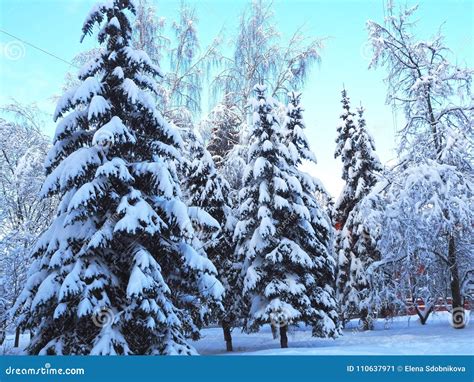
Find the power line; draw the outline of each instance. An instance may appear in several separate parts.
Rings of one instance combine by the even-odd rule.
[[[78,69],[80,69],[78,66],[62,58],[35,45],[12,34],[4,30],[0,29],[0,33],[1,32],[25,44],[54,58]]]

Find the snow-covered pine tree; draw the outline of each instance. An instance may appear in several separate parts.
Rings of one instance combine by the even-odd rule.
[[[333,214],[333,223],[336,229],[335,238],[335,247],[334,252],[337,264],[336,281],[336,293],[339,306],[340,316],[343,325],[345,324],[345,320],[349,314],[346,310],[345,302],[347,291],[352,289],[349,284],[350,276],[350,267],[351,245],[348,239],[348,232],[343,228],[355,203],[350,197],[350,190],[345,191],[348,185],[346,184],[336,203]],[[342,179],[347,182],[354,152],[351,138],[355,131],[354,114],[350,109],[350,101],[344,88],[342,94],[342,98],[343,112],[340,117],[341,121],[341,125],[337,128],[337,136],[336,143],[335,158],[340,156],[343,164],[342,171]]]
[[[317,308],[328,313],[330,319],[338,325],[338,319],[335,307],[335,263],[332,255],[333,237],[333,230],[331,220],[327,213],[325,212],[317,198],[318,194],[326,200],[331,200],[331,198],[319,180],[304,172],[300,169],[300,165],[305,161],[316,163],[316,158],[310,147],[304,131],[306,127],[303,117],[303,109],[301,105],[301,93],[293,91],[288,94],[288,101],[284,132],[291,158],[289,162],[294,168],[295,174],[299,179],[302,189],[302,197],[303,203],[309,210],[311,223],[317,239],[319,243],[317,256],[321,258],[325,266],[320,268],[315,274],[317,285],[331,297],[327,299],[320,299],[315,295],[315,301],[319,300]],[[313,330],[316,335],[326,336],[324,329],[314,325]]]
[[[226,210],[226,204],[225,200],[228,190],[228,183],[217,173],[213,160],[201,141],[193,131],[186,132],[185,155],[187,156],[183,162],[182,170],[183,188],[187,200],[188,208],[199,229],[199,239],[201,239],[203,246],[208,247],[213,244],[217,235],[221,229],[222,216],[226,216],[222,210]]]
[[[304,133],[304,129],[306,128],[303,118],[303,112],[304,110],[301,105],[301,99],[302,93],[293,91],[288,93],[288,101],[285,126],[287,138],[290,145],[289,147],[293,162],[299,164],[304,160],[307,160],[316,163],[316,157],[309,147],[309,143]]]
[[[365,109],[361,106],[357,109],[358,117],[359,115],[357,133],[355,137],[355,142],[357,149],[355,161],[355,171],[359,173],[361,177],[358,182],[355,196],[358,200],[357,204],[349,216],[346,226],[347,231],[351,233],[350,239],[352,244],[355,257],[351,259],[352,263],[350,269],[350,278],[349,285],[353,286],[355,294],[351,295],[352,303],[357,306],[362,320],[364,330],[372,329],[372,316],[368,313],[374,308],[371,299],[370,283],[369,276],[367,272],[372,263],[380,259],[380,254],[377,249],[377,234],[372,231],[366,226],[364,216],[358,213],[361,201],[371,192],[377,181],[376,174],[382,172],[382,166],[375,152],[375,146],[372,138],[366,129],[366,122],[363,114]]]
[[[358,110],[359,118],[357,127],[353,119],[355,115],[350,109],[350,101],[344,88],[342,94],[343,113],[341,115],[342,124],[338,129],[335,157],[341,157],[343,165],[342,179],[346,182],[338,200],[335,205],[334,222],[336,229],[335,252],[338,265],[336,284],[342,322],[353,314],[360,314],[364,328],[368,329],[370,325],[367,304],[367,294],[368,282],[365,272],[370,263],[378,258],[374,240],[363,226],[363,222],[355,218],[358,204],[370,191],[377,181],[376,175],[382,168],[375,151],[373,140],[367,131],[362,107]]]
[[[211,244],[215,241],[221,230],[221,225],[218,221],[196,202],[196,193],[204,191],[200,187],[206,175],[204,170],[208,165],[213,167],[212,163],[200,166],[200,155],[202,152],[202,144],[198,139],[192,126],[188,129],[181,129],[181,136],[184,142],[181,150],[182,160],[177,162],[178,168],[178,177],[182,186],[183,192],[183,200],[187,207],[187,211],[193,225],[194,235],[191,243],[198,253],[205,257],[209,258],[207,251]],[[185,308],[192,312],[194,323],[199,327],[209,325],[217,315],[219,311],[223,311],[221,300],[217,301],[211,300],[207,301],[202,299],[197,300],[191,299]]]
[[[204,122],[205,127],[209,131],[210,137],[207,149],[211,154],[216,166],[220,169],[225,165],[229,154],[235,145],[239,143],[240,136],[239,131],[243,119],[237,107],[230,102],[225,96],[222,102],[215,106]]]
[[[185,180],[189,203],[198,221],[206,220],[198,217],[203,214],[213,218],[214,224],[199,224],[202,228],[200,237],[208,257],[217,267],[219,278],[225,289],[225,294],[222,300],[224,310],[221,314],[217,311],[213,318],[219,320],[223,330],[227,351],[233,351],[231,332],[232,327],[236,325],[236,321],[239,317],[238,310],[239,295],[234,287],[237,277],[237,272],[234,266],[234,254],[233,231],[235,227],[235,219],[230,205],[229,184],[217,170],[210,154],[201,141],[192,133],[193,138],[189,145],[189,149],[191,157],[187,166]],[[216,224],[220,228],[217,232],[211,228]]]
[[[116,0],[95,5],[83,25],[83,35],[91,34],[95,26],[99,26],[98,40],[104,47],[103,53],[79,72],[80,84],[66,93],[59,102],[54,117],[60,120],[46,165],[48,174],[42,193],[62,197],[56,218],[33,251],[34,260],[27,283],[17,306],[23,313],[23,325],[34,333],[28,352],[32,354],[194,354],[194,350],[186,341],[185,334],[198,334],[191,311],[182,308],[201,298],[219,298],[223,289],[216,277],[216,267],[191,246],[194,233],[186,205],[181,200],[181,192],[174,165],[179,159],[178,149],[183,143],[176,129],[165,121],[155,107],[151,95],[156,88],[154,77],[161,75],[145,53],[132,48],[129,14],[135,11],[130,0]]]
[[[256,98],[252,100],[253,110],[253,120],[248,158],[244,179],[244,187],[240,193],[241,200],[239,220],[236,226],[234,237],[237,243],[236,254],[242,264],[241,283],[245,315],[245,328],[250,331],[257,330],[261,325],[269,323],[280,328],[280,342],[282,347],[288,347],[287,330],[290,323],[303,322],[319,329],[312,334],[323,336],[335,336],[337,329],[336,324],[331,317],[335,309],[335,303],[329,311],[319,308],[324,300],[331,301],[332,297],[328,291],[319,287],[316,279],[318,274],[328,267],[325,258],[319,255],[326,250],[318,240],[310,221],[311,217],[308,208],[304,205],[301,185],[291,165],[291,154],[285,145],[283,133],[274,112],[274,100],[265,97],[265,85],[255,85]]]

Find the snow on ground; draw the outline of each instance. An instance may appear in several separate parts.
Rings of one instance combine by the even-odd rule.
[[[201,355],[351,355],[470,355],[474,354],[474,320],[464,329],[454,329],[450,324],[450,314],[446,312],[440,312],[431,315],[426,325],[421,325],[416,316],[397,317],[390,321],[379,319],[375,324],[375,330],[363,332],[357,329],[358,324],[357,320],[351,321],[343,332],[343,336],[336,339],[323,339],[311,337],[311,329],[306,327],[291,328],[289,335],[289,349],[279,349],[279,340],[272,338],[270,327],[266,326],[258,333],[248,335],[235,328],[233,334],[234,353],[226,352],[221,328],[207,328],[202,331],[202,338],[193,344]],[[27,345],[29,340],[29,334],[23,334],[20,339],[20,348],[13,348],[14,334],[9,334],[0,349],[0,354],[20,354]]]
[[[222,328],[211,328],[203,330],[202,338],[194,344],[199,353],[205,355],[225,354],[248,355],[437,355],[446,354],[457,355],[474,354],[474,321],[464,329],[454,329],[450,324],[450,314],[444,311],[431,315],[426,325],[420,325],[417,316],[397,317],[390,321],[381,319],[376,322],[374,331],[359,332],[357,320],[350,322],[344,331],[342,336],[336,339],[323,339],[311,337],[311,328],[291,328],[289,335],[289,349],[279,349],[279,339],[273,339],[269,325],[265,327],[258,333],[248,335],[243,333],[238,329],[234,329],[233,334],[234,353],[226,353],[222,332]]]
[[[17,349],[13,347],[14,343],[14,339],[15,335],[11,333],[6,336],[4,343],[0,346],[0,356],[3,355],[19,355],[23,353],[23,349],[28,345],[30,338],[29,333],[22,334],[20,337],[20,345]]]

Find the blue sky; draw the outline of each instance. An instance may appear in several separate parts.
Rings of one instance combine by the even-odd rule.
[[[313,69],[305,88],[303,101],[306,111],[307,135],[318,159],[318,165],[308,169],[320,178],[332,194],[336,196],[341,188],[339,160],[333,158],[336,129],[340,112],[340,92],[344,83],[355,108],[361,100],[366,110],[368,127],[374,137],[378,153],[383,163],[394,158],[395,137],[393,132],[404,123],[401,115],[394,115],[389,107],[384,104],[386,88],[383,82],[384,70],[368,70],[367,34],[365,24],[369,18],[381,22],[384,16],[384,0],[308,0],[302,1],[274,0],[274,8],[277,25],[283,36],[288,36],[298,27],[304,23],[305,32],[311,36],[328,37],[323,51],[321,64]],[[95,46],[95,38],[88,37],[83,44],[79,43],[82,23],[94,0],[0,0],[0,29],[8,32],[69,61],[79,52]],[[55,107],[52,97],[60,94],[65,74],[74,69],[65,63],[47,55],[0,32],[0,103],[8,102],[12,98],[25,103],[34,102],[50,116]],[[474,0],[426,0],[419,3],[417,32],[420,37],[427,38],[444,22],[443,30],[448,44],[458,62],[472,67],[474,62]],[[235,30],[239,16],[248,2],[241,0],[188,1],[195,4],[200,21],[199,26],[201,45],[205,46],[224,26],[227,39]],[[159,15],[171,20],[176,14],[180,1],[156,0]],[[46,132],[51,135],[55,129],[52,121],[46,126]]]

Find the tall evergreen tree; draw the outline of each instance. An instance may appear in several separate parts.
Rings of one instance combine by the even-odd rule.
[[[233,237],[233,231],[235,227],[235,219],[230,205],[229,184],[217,170],[210,154],[201,141],[193,134],[194,138],[190,144],[190,151],[191,157],[187,168],[186,181],[189,200],[192,209],[199,208],[199,214],[205,213],[212,217],[219,228],[218,232],[206,229],[213,224],[202,224],[203,230],[201,234],[201,240],[210,259],[217,267],[220,281],[224,284],[225,294],[222,300],[224,310],[218,315],[220,323],[223,329],[227,351],[233,351],[231,330],[239,317],[238,301],[240,297],[234,287],[237,277],[235,266]]]
[[[130,0],[116,0],[96,5],[87,17],[82,30],[84,36],[92,33],[95,26],[99,26],[98,40],[104,47],[101,55],[79,71],[80,84],[66,93],[59,102],[54,117],[60,120],[46,165],[48,174],[42,193],[62,197],[56,218],[33,251],[34,260],[28,280],[17,307],[24,312],[22,325],[33,330],[34,335],[28,350],[33,354],[194,354],[194,350],[186,341],[185,335],[199,335],[191,304],[197,307],[201,299],[218,299],[223,288],[216,278],[216,267],[192,246],[194,231],[185,205],[182,201],[174,163],[180,160],[178,152],[183,141],[176,129],[165,121],[156,109],[151,95],[156,89],[155,77],[161,73],[144,52],[135,50],[131,46],[132,31],[128,15],[136,10]]]
[[[225,165],[229,154],[236,144],[238,144],[240,139],[240,135],[239,131],[242,123],[242,117],[237,107],[230,102],[230,100],[224,97],[223,101],[214,107],[214,108],[206,119],[204,124],[209,131],[210,129],[210,137],[207,149],[211,154],[216,165],[220,170]]]
[[[236,254],[242,262],[241,285],[244,299],[245,325],[247,330],[257,330],[261,325],[268,323],[279,327],[281,347],[288,347],[287,333],[288,325],[297,322],[304,322],[314,327],[313,335],[334,336],[337,330],[336,324],[331,317],[335,310],[335,304],[331,304],[329,310],[317,309],[333,300],[330,288],[320,288],[317,279],[320,273],[324,273],[327,267],[326,258],[320,255],[325,249],[319,241],[310,221],[311,217],[308,208],[304,205],[302,187],[291,164],[291,155],[285,144],[282,130],[278,123],[274,110],[274,100],[265,96],[265,86],[259,85],[255,86],[256,98],[252,100],[253,110],[253,121],[248,159],[244,180],[244,187],[241,191],[240,219],[236,226],[234,237],[237,242]]]
[[[340,156],[342,161],[342,179],[347,182],[336,203],[333,215],[334,225],[336,229],[335,240],[335,256],[337,263],[336,290],[342,324],[344,325],[345,321],[349,314],[344,303],[348,289],[350,266],[350,245],[347,231],[342,231],[345,224],[354,205],[354,201],[351,197],[353,193],[349,188],[347,183],[353,155],[353,149],[351,136],[355,133],[354,113],[350,111],[350,101],[344,88],[342,94],[342,98],[343,112],[340,117],[341,123],[337,130],[335,158]]]
[[[331,320],[338,325],[338,319],[336,310],[334,309],[336,264],[332,256],[333,236],[333,229],[331,225],[331,219],[322,207],[317,195],[322,196],[325,200],[330,200],[330,197],[319,180],[300,170],[300,165],[305,161],[316,163],[316,158],[310,147],[304,131],[306,127],[303,117],[304,110],[301,105],[301,93],[292,91],[288,95],[288,100],[287,111],[284,128],[287,142],[291,157],[291,163],[302,187],[302,198],[304,205],[308,208],[310,215],[310,220],[317,239],[319,243],[317,256],[322,259],[324,266],[319,269],[316,275],[316,281],[318,286],[326,291],[332,297],[327,300],[323,299],[318,302],[317,309],[327,312]],[[321,336],[325,337],[323,327],[321,329]],[[315,326],[314,330],[318,332],[318,330]],[[314,301],[318,300],[317,296]]]
[[[355,114],[350,111],[350,101],[345,88],[342,93],[343,112],[341,116],[342,123],[338,130],[335,157],[341,157],[343,168],[342,178],[346,183],[335,206],[334,221],[336,228],[335,254],[338,262],[337,283],[337,292],[343,321],[353,314],[360,314],[364,323],[364,328],[368,329],[370,325],[366,298],[367,294],[368,282],[365,272],[369,264],[378,257],[375,247],[375,242],[364,228],[361,220],[356,218],[358,205],[376,183],[376,173],[382,170],[380,162],[376,154],[373,140],[367,131],[362,107],[358,110],[359,118],[357,126],[354,121]]]

